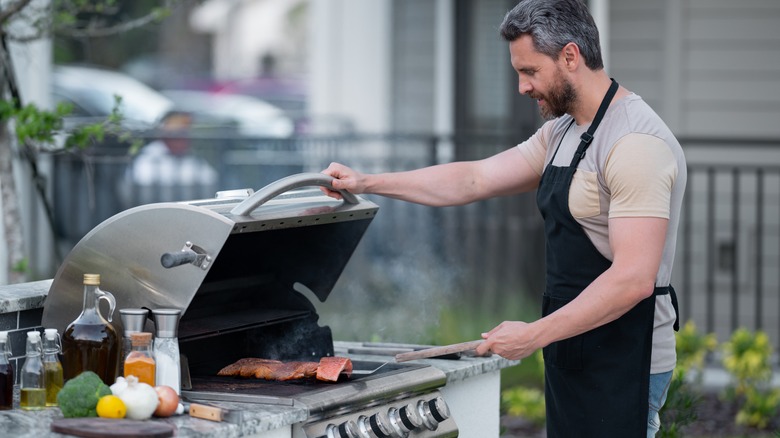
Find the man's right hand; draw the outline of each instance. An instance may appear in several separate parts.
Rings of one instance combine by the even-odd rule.
[[[360,194],[364,192],[365,188],[362,182],[364,179],[364,175],[342,164],[333,162],[322,173],[333,177],[332,185],[335,190],[331,190],[325,186],[320,189],[328,196],[341,200],[343,195],[337,190],[345,190],[355,194]]]

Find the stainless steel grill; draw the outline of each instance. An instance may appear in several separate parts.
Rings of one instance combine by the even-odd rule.
[[[217,370],[245,356],[282,360],[314,360],[335,354],[330,327],[319,325],[319,317],[307,294],[325,301],[378,209],[377,205],[343,191],[344,201],[333,200],[311,186],[330,186],[330,177],[320,174],[298,174],[273,183],[258,191],[246,190],[219,193],[215,199],[143,205],[115,215],[91,230],[71,251],[56,274],[44,308],[43,325],[63,330],[82,310],[82,273],[101,273],[102,287],[115,295],[118,308],[175,308],[183,310],[178,332],[181,352],[188,369],[183,370],[182,394],[190,399],[257,402],[305,407],[309,417],[300,427],[306,437],[432,437],[457,436],[457,428],[438,389],[445,384],[445,375],[434,367],[392,363],[367,376],[354,376],[332,383],[306,381],[274,382],[216,376]],[[355,369],[373,370],[380,364],[355,361]],[[111,322],[121,334],[121,319]],[[152,321],[148,319],[146,331],[153,332]]]

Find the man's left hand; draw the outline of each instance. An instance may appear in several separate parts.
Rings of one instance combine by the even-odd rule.
[[[497,354],[507,359],[514,360],[522,359],[531,355],[539,348],[535,343],[535,336],[530,324],[520,321],[504,321],[496,327],[488,332],[481,335],[485,341],[476,350],[476,355],[483,355],[489,352]]]

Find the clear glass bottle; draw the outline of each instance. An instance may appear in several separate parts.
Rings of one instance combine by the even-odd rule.
[[[124,362],[124,376],[127,377],[131,375],[137,377],[140,383],[146,383],[151,386],[155,386],[155,377],[156,369],[154,356],[151,349],[152,338],[152,334],[147,332],[131,333],[131,350]]]
[[[52,328],[44,330],[43,349],[43,357],[44,377],[46,393],[46,406],[52,407],[58,405],[57,400],[57,396],[64,383],[63,370],[59,357],[61,350],[61,341],[57,329]]]
[[[132,334],[135,333],[144,332],[145,324],[147,320],[148,313],[148,309],[140,308],[125,308],[120,310],[120,319],[122,324],[123,330],[121,354],[120,368],[119,375],[124,376],[124,360],[130,352],[132,348],[131,339]]]
[[[46,404],[46,391],[45,387],[43,363],[41,358],[42,352],[41,339],[40,332],[34,331],[27,332],[26,353],[25,361],[21,371],[20,400],[20,408],[27,410],[32,410],[43,409]]]
[[[178,325],[181,313],[180,309],[156,309],[152,311],[156,328],[156,333],[154,344],[155,359],[157,364],[156,385],[165,385],[169,386],[175,390],[180,395],[181,382],[180,353],[177,335],[178,329]]]
[[[0,410],[8,410],[13,408],[13,390],[15,378],[13,367],[8,358],[12,355],[7,331],[0,331]]]
[[[118,377],[121,351],[121,344],[115,330],[110,323],[116,304],[114,296],[110,293],[100,289],[100,274],[84,274],[84,298],[83,309],[78,318],[68,325],[62,337],[63,365],[64,377],[66,381],[87,370],[96,372],[107,385],[112,385]],[[98,304],[101,299],[108,301],[110,308],[107,320],[100,314]]]

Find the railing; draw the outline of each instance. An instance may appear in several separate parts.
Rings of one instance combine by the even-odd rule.
[[[519,317],[535,317],[544,280],[544,252],[543,229],[532,193],[450,208],[432,208],[379,197],[371,197],[381,208],[344,275],[345,300],[350,307],[371,306],[378,293],[402,303],[414,303],[415,311],[428,314],[457,301],[487,313],[500,311],[508,295],[524,295],[530,304]],[[170,162],[130,157],[123,153],[64,154],[55,156],[52,199],[60,251],[64,254],[86,233],[108,217],[130,207],[149,202],[186,200],[212,196],[216,190],[246,187],[257,189],[288,174],[322,170],[332,161],[339,161],[366,172],[406,170],[438,163],[454,144],[459,151],[474,146],[482,157],[507,147],[507,142],[483,137],[443,138],[427,135],[394,135],[252,139],[224,136],[191,138],[193,154],[185,167],[176,167]],[[679,235],[674,279],[680,300],[682,322],[693,320],[703,330],[716,333],[722,342],[737,326],[765,330],[780,347],[780,210],[780,164],[763,159],[761,151],[780,151],[780,143],[737,141],[739,161],[716,141],[690,139],[682,141],[689,157],[689,180]],[[723,151],[724,160],[712,160],[713,151]]]
[[[695,158],[689,158],[689,174],[678,248],[676,281],[682,286],[680,296],[681,312],[684,320],[693,320],[701,330],[717,334],[719,341],[725,341],[734,330],[740,327],[767,332],[776,349],[780,344],[780,193],[780,140],[764,140],[683,139],[684,145]]]

